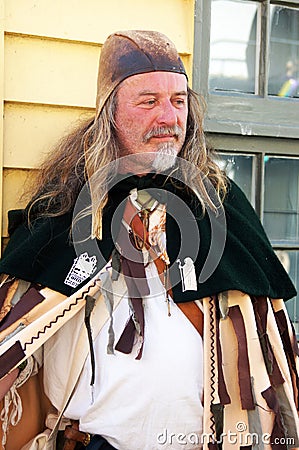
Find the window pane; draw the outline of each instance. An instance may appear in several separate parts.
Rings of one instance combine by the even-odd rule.
[[[253,167],[254,157],[247,155],[226,154],[221,154],[221,160],[218,165],[223,169],[230,178],[233,179],[244,192],[249,200],[254,206],[254,202],[253,177]]]
[[[252,2],[233,0],[212,0],[211,7],[211,32],[210,55],[209,84],[209,90],[215,90],[236,91],[250,93],[255,93],[255,68],[256,36],[256,18],[257,6],[256,2]]]
[[[298,291],[299,283],[299,251],[277,251],[277,255],[281,261],[297,289]],[[292,320],[297,334],[299,334],[299,300],[297,294],[297,297],[286,302],[286,306],[290,316],[291,320]]]
[[[270,60],[269,83],[268,91],[270,95],[276,95],[284,97],[299,97],[299,75],[298,71],[299,67],[299,10],[278,6],[271,5],[271,10],[270,43]]]
[[[264,225],[271,240],[278,244],[286,242],[293,245],[299,245],[299,225],[298,221],[299,209],[298,188],[299,190],[299,158],[279,158],[265,156],[265,179],[264,202]]]

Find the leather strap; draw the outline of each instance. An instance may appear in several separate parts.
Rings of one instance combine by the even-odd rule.
[[[201,336],[203,337],[203,313],[199,307],[198,307],[194,301],[189,301],[191,302],[177,303],[177,305],[189,320]]]

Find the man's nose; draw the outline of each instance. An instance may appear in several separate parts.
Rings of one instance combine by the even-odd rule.
[[[177,118],[176,109],[170,100],[165,100],[165,101],[161,103],[160,108],[159,114],[158,116],[157,121],[160,125],[164,124],[168,126],[172,126],[177,124]]]

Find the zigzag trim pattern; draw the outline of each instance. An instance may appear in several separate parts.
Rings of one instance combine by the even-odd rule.
[[[216,364],[215,357],[215,333],[213,307],[214,298],[211,295],[209,302],[209,306],[210,306],[209,310],[210,324],[211,346],[211,359],[210,357],[211,365],[211,404],[213,404],[215,399],[215,375],[216,377],[215,371],[216,373],[215,364]],[[210,427],[212,435],[212,436],[216,436],[215,420],[213,412],[211,410],[211,423]]]
[[[63,310],[61,314],[60,314],[53,320],[37,333],[37,335],[32,337],[30,341],[25,343],[24,346],[23,351],[26,352],[26,350],[27,346],[31,345],[34,341],[35,340],[39,339],[40,336],[45,333],[47,329],[49,329],[56,323],[57,323],[60,318],[64,317],[65,313],[70,311],[73,307],[77,305],[80,300],[84,300],[82,299],[90,292],[91,288],[95,287],[98,280],[96,279],[89,287],[87,290],[82,292],[81,296],[76,298],[73,303],[71,303],[68,307]]]

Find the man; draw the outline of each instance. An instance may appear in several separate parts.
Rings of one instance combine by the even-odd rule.
[[[3,394],[9,389],[2,412],[4,448],[73,448],[130,450],[219,448],[228,449],[285,449],[298,447],[298,349],[294,333],[282,300],[294,297],[296,291],[274,253],[256,216],[244,195],[219,169],[206,146],[202,125],[202,111],[196,95],[188,86],[185,69],[173,44],[163,34],[147,31],[129,31],[111,34],[102,48],[99,70],[96,116],[69,135],[41,168],[37,189],[25,211],[10,212],[11,238],[0,266],[4,275],[1,289],[2,375]],[[23,447],[34,433],[16,441],[13,427],[18,421],[9,402],[19,406],[17,392],[29,385],[43,366],[43,387],[53,409],[47,405],[47,429]],[[24,411],[18,427],[30,413]],[[35,433],[40,425],[35,423]]]

